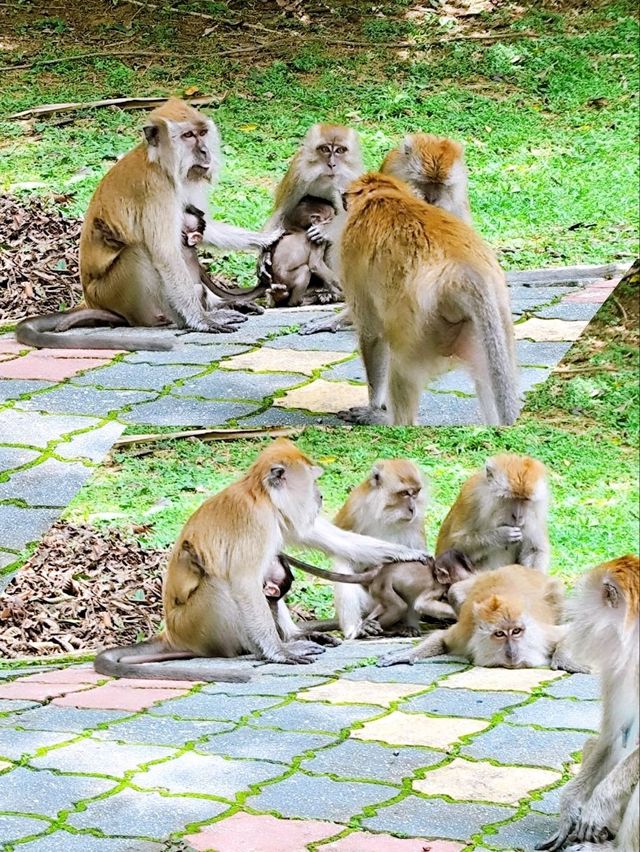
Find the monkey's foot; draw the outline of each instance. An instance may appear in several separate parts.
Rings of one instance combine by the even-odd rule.
[[[615,850],[616,848],[613,842],[607,841],[602,843],[592,842],[581,842],[565,847],[565,852],[607,852],[607,850]]]
[[[389,425],[389,417],[387,411],[381,408],[372,408],[368,406],[362,406],[360,407],[354,407],[347,410],[342,410],[337,412],[337,416],[346,421],[352,423],[359,425]]]
[[[563,848],[569,837],[575,829],[578,820],[570,817],[561,821],[558,831],[547,840],[538,844],[535,848],[541,852],[555,852]]]
[[[591,674],[592,671],[590,667],[584,665],[576,662],[564,652],[555,651],[550,663],[550,668],[553,670],[562,670],[574,674],[576,673]]]
[[[328,633],[324,633],[319,631],[311,631],[304,634],[308,639],[315,643],[332,647],[336,647],[342,644],[342,640],[339,638]]]
[[[253,301],[231,300],[226,303],[226,307],[234,311],[250,315],[260,315],[264,313],[265,309]]]
[[[388,667],[393,665],[404,664],[413,665],[414,661],[411,651],[407,652],[403,651],[398,653],[385,655],[379,658],[375,664],[379,667]]]
[[[398,625],[391,630],[389,634],[400,637],[413,638],[419,637],[421,634],[420,628],[408,625]]]
[[[358,638],[363,638],[379,636],[383,633],[383,628],[375,618],[366,618],[361,624],[358,633]]]
[[[340,300],[340,294],[334,293],[330,291],[326,290],[321,290],[317,292],[316,300],[317,298],[317,303],[322,305],[334,303]]]
[[[300,328],[298,333],[302,335],[309,335],[324,332],[335,333],[340,330],[351,326],[353,324],[347,319],[343,319],[340,313],[329,318],[318,318],[307,323]]]
[[[241,323],[245,322],[247,317],[235,311],[222,309],[218,309],[207,313],[206,318],[196,330],[212,333],[227,333],[236,331]]]

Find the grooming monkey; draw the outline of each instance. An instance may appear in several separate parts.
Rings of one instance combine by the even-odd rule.
[[[221,332],[234,330],[244,318],[235,311],[219,310],[223,302],[205,289],[199,264],[188,264],[182,244],[181,231],[186,205],[205,211],[208,186],[217,176],[221,160],[219,134],[213,121],[184,102],[172,98],[150,113],[144,132],[144,141],[117,162],[102,179],[92,198],[83,223],[80,242],[80,274],[86,308],[28,319],[17,325],[16,339],[31,346],[63,348],[150,348],[144,339],[134,340],[116,330],[95,337],[89,332],[77,330],[63,337],[57,335],[60,330],[103,321],[121,325],[144,326],[172,325],[200,331]],[[280,236],[281,230],[258,233],[207,219],[202,241],[218,248],[241,250],[266,248]]]
[[[377,665],[384,666],[406,663],[412,664],[418,660],[449,653],[467,657],[475,666],[516,668],[538,667],[547,665],[573,672],[588,670],[572,663],[564,648],[564,642],[570,627],[560,623],[563,616],[563,591],[561,583],[556,579],[518,565],[510,565],[491,571],[483,572],[475,577],[460,610],[457,623],[447,629],[431,632],[417,647],[381,657]]]
[[[544,572],[548,571],[550,560],[550,546],[547,529],[549,494],[545,467],[541,462],[531,457],[504,453],[489,458],[482,469],[470,477],[462,486],[456,500],[442,524],[436,546],[436,555],[454,547],[467,554],[478,570],[494,569],[515,563]],[[450,592],[449,599],[457,612],[469,587],[469,583],[462,583]]]
[[[309,227],[328,225],[335,216],[335,211],[331,203],[322,199],[305,196],[284,220],[285,233],[271,249],[272,281],[269,293],[273,306],[297,306],[302,304],[313,275],[320,281],[327,291],[327,297],[334,301],[342,295],[338,279],[325,261],[327,247],[325,243],[312,242],[307,233]]]
[[[371,535],[410,547],[425,548],[425,513],[426,489],[423,476],[417,465],[407,459],[380,460],[374,464],[368,477],[350,493],[334,520],[335,525],[342,529],[360,534]],[[368,635],[369,625],[367,618],[377,603],[362,585],[347,585],[341,582],[334,585],[334,600],[340,628],[346,638],[353,639]],[[342,574],[362,573],[371,567],[359,559],[346,559],[342,557],[334,561],[334,570]]]
[[[468,224],[472,225],[468,195],[467,170],[462,146],[453,140],[420,133],[405,136],[399,146],[388,153],[380,168],[381,173],[388,174],[405,182],[418,197],[457,216]],[[301,335],[322,332],[334,332],[353,324],[348,307],[330,318],[320,318],[307,323],[300,331]]]
[[[600,735],[585,742],[581,770],[562,791],[560,801],[560,825],[556,834],[536,848],[553,852],[565,847],[568,852],[605,852],[610,849],[625,852],[640,852],[639,745],[639,640],[640,561],[637,555],[626,555],[597,566],[580,580],[577,596],[568,605],[573,617],[571,647],[576,656],[596,665],[600,671],[603,712]]]
[[[461,551],[450,550],[435,558],[429,558],[426,564],[415,562],[404,562],[380,565],[361,573],[348,574],[324,570],[283,554],[283,561],[321,578],[340,583],[361,585],[376,604],[363,622],[362,632],[368,635],[377,635],[402,623],[401,635],[420,636],[420,616],[441,621],[455,621],[456,615],[451,606],[442,599],[453,584],[467,579],[473,575],[474,567]]]
[[[191,667],[187,664],[157,665],[163,661],[193,657],[235,657],[249,653],[271,662],[307,663],[323,650],[316,642],[281,640],[263,590],[263,578],[269,574],[277,555],[286,545],[297,544],[370,565],[386,561],[423,561],[427,555],[422,547],[409,547],[341,530],[320,516],[321,498],[316,482],[322,471],[288,440],[279,439],[265,449],[243,477],[203,503],[186,522],[171,553],[163,585],[164,633],[148,642],[102,651],[93,662],[97,672],[123,677],[210,680],[247,680],[246,674],[217,667]]]
[[[457,217],[415,197],[406,184],[389,176],[371,173],[353,182],[347,193],[347,218],[340,240],[340,276],[348,307],[353,313],[369,387],[369,405],[340,412],[340,417],[353,423],[411,425],[416,424],[420,395],[427,380],[451,368],[454,358],[463,361],[473,377],[483,419],[486,424],[512,424],[518,413],[514,340],[508,292],[503,273],[494,256],[474,230]]]
[[[344,211],[342,195],[351,181],[364,172],[358,134],[353,129],[339,125],[315,124],[308,130],[286,173],[275,190],[273,211],[265,227],[265,231],[286,227],[287,221],[296,220],[296,207],[308,196],[329,202],[335,214],[330,221],[313,223],[307,230],[308,240],[328,247],[339,230]],[[261,282],[271,284],[273,275],[271,251],[266,250],[262,254],[259,265],[259,278]],[[327,258],[325,253],[325,259],[330,267],[334,266],[333,258]]]

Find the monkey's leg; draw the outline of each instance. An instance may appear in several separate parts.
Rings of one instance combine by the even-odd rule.
[[[387,584],[384,591],[385,595],[383,600],[381,600],[368,617],[367,621],[377,621],[380,626],[383,630],[387,630],[395,626],[405,618],[408,608],[406,602],[396,593],[391,584]]]
[[[369,405],[365,407],[360,406],[337,412],[338,416],[347,421],[362,425],[389,425],[389,417],[386,411],[386,403],[389,363],[389,347],[381,335],[372,336],[360,333],[359,338],[360,349],[366,372],[369,390]]]
[[[451,605],[444,601],[438,600],[433,600],[428,593],[424,593],[416,599],[414,606],[417,612],[423,617],[432,618],[439,621],[456,621],[456,613]]]
[[[587,674],[591,673],[591,669],[587,666],[576,662],[573,658],[568,648],[570,644],[567,625],[559,625],[552,629],[552,636],[558,636],[550,663],[551,670],[563,670],[572,673],[583,673]]]
[[[276,621],[279,629],[284,640],[306,639],[318,645],[337,646],[341,644],[341,640],[336,637],[330,635],[313,629],[305,630],[303,625],[296,624],[293,620],[290,612],[284,600],[280,599],[277,603],[276,608]],[[322,648],[318,652],[319,654],[326,649]]]
[[[473,577],[460,581],[451,585],[447,593],[448,601],[456,615],[458,615],[462,605],[468,594],[469,590],[475,581],[475,577]]]
[[[415,647],[392,654],[385,655],[377,661],[377,666],[384,667],[400,664],[413,664],[418,660],[436,656],[447,652],[447,647],[446,638],[448,631],[443,630],[439,631],[435,631],[427,636],[422,642]]]
[[[589,800],[582,810],[574,835],[577,840],[600,843],[609,839],[616,833],[626,806],[638,782],[640,774],[640,753],[637,747],[632,753],[614,767],[604,779],[596,785]]]
[[[417,421],[420,396],[424,383],[423,377],[409,364],[404,363],[394,354],[391,360],[389,382],[389,406],[393,425],[415,425]]]
[[[304,296],[307,291],[311,277],[310,267],[305,265],[292,272],[287,282],[290,292],[288,303],[288,307],[296,307],[302,304]]]
[[[300,328],[298,333],[302,335],[308,335],[323,332],[335,333],[340,330],[352,327],[353,323],[349,308],[344,308],[338,313],[333,315],[329,318],[320,318],[309,322]]]
[[[311,274],[316,276],[320,279],[336,302],[342,295],[340,283],[334,272],[324,261],[324,248],[320,247],[314,246],[310,252],[309,257],[309,269]]]

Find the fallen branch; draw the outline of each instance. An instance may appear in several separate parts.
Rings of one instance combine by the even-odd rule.
[[[597,266],[584,266],[535,269],[531,270],[511,271],[506,273],[507,282],[512,285],[539,286],[558,284],[574,280],[597,279],[601,278],[610,279],[622,274],[624,269],[620,264],[611,263]]]
[[[162,104],[166,101],[166,97],[143,97],[141,98],[118,98],[88,102],[78,102],[47,104],[10,115],[8,119],[22,119],[80,110],[116,106],[122,109],[134,110],[139,109],[148,109]],[[209,97],[187,98],[186,100],[193,106],[201,107],[220,102],[221,98],[210,96]]]
[[[618,367],[603,365],[604,366],[592,365],[593,366],[575,367],[559,367],[552,371],[552,373],[561,374],[575,374],[586,373],[609,372],[618,372]]]
[[[227,441],[266,436],[274,437],[287,437],[298,433],[301,427],[296,428],[292,427],[262,428],[255,428],[222,430],[216,429],[204,429],[183,431],[171,433],[155,433],[125,436],[117,440],[114,445],[116,447],[144,443],[182,439],[194,437],[204,441],[211,440]]]
[[[121,51],[107,51],[76,54],[54,59],[44,60],[35,60],[32,62],[15,65],[0,67],[0,72],[7,72],[15,70],[23,70],[30,69],[37,66],[48,66],[83,59],[92,58],[108,57],[139,56],[152,57],[176,55],[175,53],[171,52],[131,50],[123,50]]]

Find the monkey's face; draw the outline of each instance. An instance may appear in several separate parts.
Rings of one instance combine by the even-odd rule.
[[[276,463],[271,466],[266,482],[274,506],[278,509],[286,524],[297,530],[301,530],[314,523],[322,507],[322,497],[316,481],[323,472],[321,468],[306,461],[300,461]]]
[[[341,192],[362,170],[362,164],[358,136],[352,129],[335,125],[320,125],[312,126],[305,138],[304,147],[305,170],[311,179],[323,179]]]

